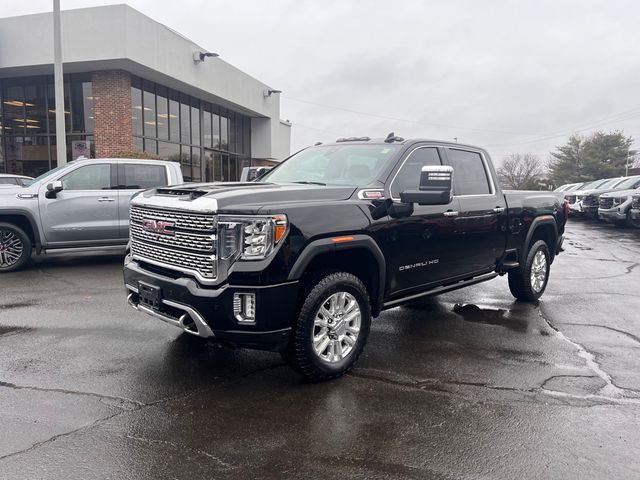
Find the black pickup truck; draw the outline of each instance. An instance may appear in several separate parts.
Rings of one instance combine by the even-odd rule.
[[[295,154],[255,182],[195,184],[149,190],[131,200],[130,249],[125,262],[124,275],[129,305],[192,334],[235,346],[278,351],[297,370],[312,381],[340,377],[354,365],[366,342],[372,320],[383,310],[508,274],[510,292],[518,299],[531,302],[539,298],[546,288],[550,266],[561,249],[568,210],[561,194],[542,192],[501,192],[488,153],[476,147],[428,140],[405,140],[392,134],[385,139],[349,138],[310,147]]]

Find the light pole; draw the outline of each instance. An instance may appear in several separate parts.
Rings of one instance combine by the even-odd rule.
[[[54,76],[55,110],[56,140],[57,164],[58,166],[66,164],[67,157],[65,120],[64,93],[62,56],[61,23],[60,0],[53,0],[54,52]]]

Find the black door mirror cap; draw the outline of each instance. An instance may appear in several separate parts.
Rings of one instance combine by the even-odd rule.
[[[430,190],[406,190],[400,194],[400,198],[401,202],[422,205],[447,205],[451,202],[452,198],[450,189],[439,189],[441,190],[432,189]]]

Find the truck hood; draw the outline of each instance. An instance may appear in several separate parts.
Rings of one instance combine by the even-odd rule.
[[[218,183],[194,183],[148,190],[133,198],[130,204],[153,206],[164,208],[215,213],[220,211],[256,213],[275,205],[298,204],[303,203],[337,201],[349,199],[355,191],[357,187],[349,186],[330,186],[303,184],[281,184],[250,182],[246,183],[232,182],[222,182]]]
[[[609,198],[612,197],[616,198],[617,197],[622,197],[631,196],[635,194],[640,194],[640,189],[632,189],[628,190],[620,190],[612,191],[603,194],[600,196]]]

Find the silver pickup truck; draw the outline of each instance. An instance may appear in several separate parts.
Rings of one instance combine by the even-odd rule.
[[[7,187],[0,189],[0,273],[14,271],[24,266],[34,252],[38,254],[54,250],[121,249],[127,244],[129,236],[129,202],[132,196],[144,189],[180,184],[183,180],[179,163],[156,160],[114,159],[106,158],[77,160],[52,170],[33,180],[26,186]]]

